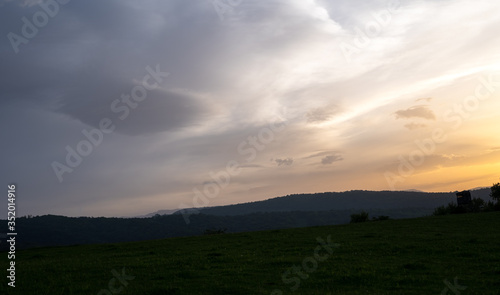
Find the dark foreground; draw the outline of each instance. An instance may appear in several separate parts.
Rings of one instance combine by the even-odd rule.
[[[235,234],[226,234],[118,244],[75,246],[24,250],[16,252],[16,288],[8,287],[5,269],[0,290],[0,294],[124,294],[190,294],[390,294],[500,294],[500,212],[395,220],[343,225]],[[7,252],[1,252],[2,269],[8,268]]]

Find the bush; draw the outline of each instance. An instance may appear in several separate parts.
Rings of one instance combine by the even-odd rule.
[[[350,223],[356,223],[365,222],[369,220],[369,214],[367,212],[363,211],[361,213],[355,214],[351,214],[351,219]]]
[[[433,213],[434,216],[444,215],[453,214],[458,214],[467,213],[468,209],[466,207],[462,206],[458,206],[458,205],[454,203],[450,203],[446,206],[441,206],[435,209],[435,210]]]
[[[450,214],[450,212],[449,208],[443,205],[444,206],[441,206],[435,209],[433,213],[434,216],[446,215]]]
[[[471,204],[465,205],[460,206],[454,203],[449,203],[448,206],[451,214],[462,214],[467,213],[471,211]]]
[[[483,210],[484,212],[488,212],[495,211],[495,205],[497,205],[493,202],[491,201],[487,201],[489,202],[485,203]]]
[[[471,204],[470,207],[472,212],[480,212],[484,211],[485,203],[486,202],[482,199],[478,198],[474,198],[471,200]]]

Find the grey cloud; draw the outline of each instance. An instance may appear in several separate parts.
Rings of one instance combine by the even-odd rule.
[[[144,78],[146,66],[160,63],[163,70],[171,72],[173,77],[164,86],[173,85],[180,87],[203,88],[207,85],[222,85],[214,82],[219,76],[213,75],[212,69],[218,61],[213,43],[220,40],[220,33],[212,26],[203,25],[202,22],[211,22],[211,18],[203,10],[211,9],[210,5],[187,4],[179,1],[161,3],[162,10],[145,4],[138,10],[133,2],[106,2],[92,1],[84,2],[73,1],[61,7],[59,13],[48,22],[28,44],[21,44],[19,54],[15,55],[8,41],[2,44],[6,54],[0,74],[4,80],[0,89],[5,95],[0,104],[10,100],[31,100],[41,108],[63,114],[95,127],[102,118],[116,118],[117,114],[110,111],[111,101],[119,98],[122,93],[129,94],[133,86],[132,80]],[[209,114],[209,106],[202,100],[187,94],[182,94],[158,90],[148,91],[148,98],[131,111],[129,116],[125,121],[116,120],[118,132],[134,135],[174,130],[200,122]],[[22,26],[21,17],[29,18],[41,8],[36,5],[21,8],[13,3],[7,3],[0,15],[6,24],[1,31],[2,35],[7,34],[8,30],[19,33]],[[173,11],[184,11],[188,9],[194,22],[186,22],[181,30],[173,30],[181,20],[173,15]],[[191,68],[187,64],[196,64],[196,71]]]
[[[271,10],[267,3],[247,5],[243,3],[238,9],[245,12],[245,17],[239,21],[246,27],[223,26],[210,2],[190,3],[183,1],[155,1],[138,4],[132,1],[115,1],[103,2],[90,0],[86,2],[73,1],[61,7],[59,13],[27,44],[21,45],[19,54],[15,55],[7,42],[3,43],[6,52],[5,65],[0,71],[1,76],[5,78],[1,91],[9,95],[7,99],[25,99],[35,101],[42,108],[64,114],[95,127],[100,118],[108,117],[110,102],[131,90],[131,80],[143,78],[146,65],[161,64],[171,75],[164,86],[168,89],[172,87],[187,88],[197,91],[217,94],[223,92],[228,93],[239,77],[233,72],[244,72],[251,61],[244,56],[265,45],[267,52],[259,51],[261,55],[286,50],[313,32],[313,27],[304,25],[303,21],[308,21],[306,16],[297,15],[292,23],[284,21],[276,15],[297,13],[292,6],[280,0],[274,3]],[[134,118],[127,119],[117,131],[131,135],[152,133],[177,129],[202,122],[209,108],[204,102],[195,98],[155,92],[133,112]],[[24,15],[29,18],[40,9],[37,5],[23,9],[10,2],[0,16],[7,25],[0,29],[2,35],[10,31],[19,32],[22,25],[21,19]],[[272,21],[283,28],[278,43],[272,30],[262,35],[262,21]],[[246,110],[258,107],[258,101],[253,97],[244,102]],[[230,108],[231,100],[219,95],[217,103]],[[233,42],[248,38],[248,42]]]
[[[401,118],[405,119],[412,118],[419,118],[429,120],[436,120],[436,116],[432,110],[427,107],[429,106],[421,105],[417,105],[419,106],[414,106],[409,108],[405,110],[400,110],[396,112],[395,112],[397,119]]]
[[[197,122],[201,122],[209,115],[209,107],[202,101],[186,93],[177,93],[170,91],[153,90],[146,93],[146,98],[140,102],[132,102],[132,107],[121,101],[113,104],[113,101],[121,100],[121,93],[129,95],[134,84],[125,84],[121,85],[104,85],[111,89],[102,89],[94,94],[91,93],[72,96],[57,111],[70,116],[96,128],[102,118],[110,118],[117,126],[116,131],[122,133],[130,135],[135,135],[153,133],[174,130],[191,125]]]
[[[324,152],[319,152],[308,156],[304,158],[306,159],[320,157],[328,156],[333,155],[338,155],[342,154],[340,152],[332,151],[322,151]]]
[[[263,165],[255,164],[241,164],[237,167],[242,168],[260,168],[264,167]]]
[[[318,123],[322,122],[327,121],[340,112],[340,108],[337,106],[328,106],[326,107],[318,108],[311,110],[307,113],[306,114],[307,122],[310,123]]]
[[[292,165],[294,161],[293,158],[287,158],[285,159],[277,159],[273,160],[277,163],[278,166],[288,166]]]
[[[306,159],[313,158],[321,157],[321,164],[323,165],[327,165],[344,160],[344,159],[341,153],[333,151],[326,151],[322,152],[319,152],[306,157],[305,156]]]
[[[331,164],[335,162],[342,161],[343,159],[344,158],[340,155],[330,155],[323,158],[322,158],[321,162],[324,166],[325,165]]]

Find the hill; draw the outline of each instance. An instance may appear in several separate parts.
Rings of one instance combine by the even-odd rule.
[[[500,230],[500,212],[455,215],[343,225],[182,238],[176,238],[144,242],[31,249],[17,252],[17,280],[16,293],[9,292],[4,275],[0,287],[1,294],[131,294],[149,295],[168,294],[272,294],[419,294],[499,294],[500,284]],[[7,253],[1,253],[2,264],[6,265]]]
[[[416,208],[433,210],[437,207],[456,201],[456,192],[442,193],[430,193],[414,191],[371,191],[354,190],[343,192],[330,192],[310,194],[297,194],[274,198],[262,201],[251,202],[239,204],[196,209],[192,208],[192,212],[197,212],[210,215],[240,215],[263,212],[307,211],[350,210],[395,209],[399,210]],[[491,200],[489,199],[490,187],[471,191],[472,197],[482,198],[486,201]]]
[[[188,215],[185,211],[171,215],[157,215],[147,218],[110,218],[70,217],[49,215],[16,219],[16,227],[22,237],[17,244],[18,248],[126,242],[201,235],[208,231],[222,230],[229,233],[340,224],[348,223],[352,214],[364,210],[368,211],[371,217],[385,215],[393,219],[419,217],[431,214],[435,208],[456,199],[454,193],[385,192],[359,191],[351,191],[342,193],[325,193],[305,195],[291,195],[258,202],[191,210]],[[489,190],[472,191],[474,197],[488,198]],[[0,250],[6,249],[6,243],[0,243]]]

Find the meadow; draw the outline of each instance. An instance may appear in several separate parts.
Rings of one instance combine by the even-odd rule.
[[[172,294],[266,294],[270,295],[293,294],[500,294],[500,212],[440,216],[328,226],[229,234],[221,234],[126,243],[26,249],[16,252],[16,288],[7,287],[7,278],[3,276],[0,294],[68,295],[73,294],[134,294],[149,295]],[[8,268],[7,252],[1,252],[1,259],[4,269]],[[22,239],[22,233],[18,233],[18,239]]]

